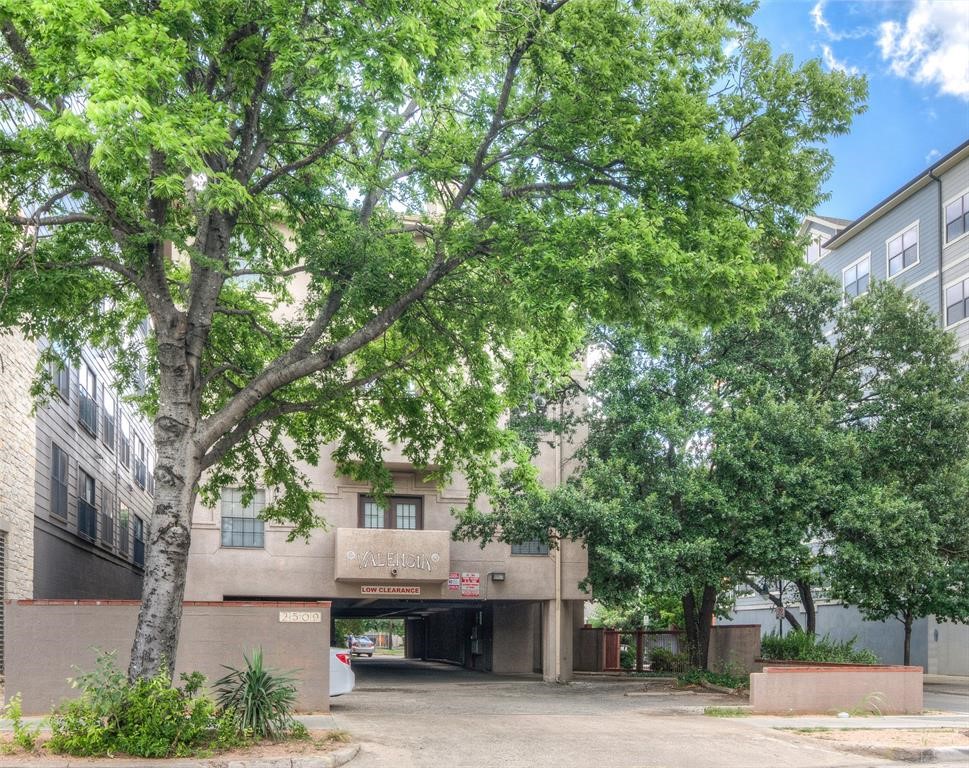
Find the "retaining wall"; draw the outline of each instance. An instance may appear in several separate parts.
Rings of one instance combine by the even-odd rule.
[[[182,672],[201,671],[210,683],[227,672],[221,665],[243,666],[243,654],[261,646],[267,668],[293,672],[297,680],[297,710],[301,712],[325,712],[329,710],[330,602],[185,602],[174,679]],[[126,669],[140,605],[139,601],[119,600],[23,600],[6,602],[5,691],[8,697],[21,692],[25,714],[44,714],[60,700],[78,695],[67,680],[93,668],[98,649],[116,651],[120,668]]]
[[[835,714],[841,712],[871,712],[884,715],[905,714],[921,714],[923,705],[922,666],[859,666],[845,665],[764,666],[763,672],[750,674],[750,703],[754,714],[790,715],[795,714]]]

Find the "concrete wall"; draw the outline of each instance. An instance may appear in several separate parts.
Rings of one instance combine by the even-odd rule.
[[[35,467],[33,459],[36,424],[29,390],[35,371],[37,356],[36,348],[17,331],[0,331],[0,370],[4,383],[0,390],[0,535],[5,538],[5,572],[0,591],[5,599],[20,599],[33,597],[33,571],[34,567],[33,536]]]
[[[926,672],[930,674],[965,676],[969,676],[969,625],[946,622],[937,622],[934,617],[928,620],[927,631],[928,661]]]
[[[835,714],[839,712],[872,712],[884,715],[895,714],[922,714],[922,667],[840,667],[784,666],[780,667],[765,667],[763,672],[751,674],[750,702],[754,714]]]
[[[324,712],[329,710],[329,603],[198,603],[186,602],[182,618],[176,674],[197,670],[205,674],[210,683],[226,673],[221,665],[242,666],[244,654],[262,646],[267,667],[283,671],[294,670],[298,687],[297,709],[303,712]],[[80,670],[92,670],[98,649],[117,651],[120,666],[124,669],[134,634],[139,606],[138,601],[37,601],[7,601],[7,642],[5,650],[6,679],[5,690],[9,696],[21,692],[26,714],[44,714],[61,699],[78,695],[66,681]],[[320,613],[319,623],[280,622],[280,612]]]
[[[716,672],[749,673],[756,667],[754,660],[760,656],[761,644],[761,629],[758,624],[750,625],[718,625],[711,628],[707,668]]]
[[[541,672],[541,605],[537,603],[494,604],[493,609],[492,669],[496,674],[517,674]]]

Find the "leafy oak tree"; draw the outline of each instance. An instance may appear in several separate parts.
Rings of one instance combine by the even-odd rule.
[[[803,595],[818,578],[872,619],[896,616],[906,627],[906,660],[913,618],[934,613],[943,619],[965,621],[969,538],[966,510],[966,425],[969,421],[968,368],[954,357],[955,343],[924,306],[893,286],[877,283],[866,296],[844,304],[839,287],[824,274],[805,269],[759,314],[704,333],[675,329],[654,349],[637,333],[608,331],[598,334],[606,355],[589,376],[588,437],[579,454],[584,467],[566,486],[546,493],[529,493],[510,487],[493,514],[465,513],[459,533],[472,538],[515,540],[555,535],[586,540],[589,547],[589,584],[611,605],[638,604],[644,594],[680,595],[694,664],[705,666],[711,618],[734,585],[765,577],[796,581]],[[807,629],[815,629],[810,610]]]
[[[969,358],[958,358],[955,337],[938,329],[937,317],[917,300],[888,284],[875,284],[870,294],[856,300],[841,316],[836,330],[838,355],[843,365],[856,369],[856,391],[843,423],[857,436],[860,482],[856,493],[846,498],[831,520],[826,566],[834,595],[858,606],[865,618],[877,620],[896,618],[903,627],[903,663],[910,664],[912,627],[915,619],[934,614],[939,620],[969,623],[969,390]]]
[[[154,511],[148,537],[143,599],[129,669],[132,679],[174,665],[193,509],[199,489],[210,501],[225,483],[276,488],[266,516],[291,522],[298,536],[320,524],[317,501],[299,468],[330,449],[341,470],[389,489],[381,452],[389,440],[439,479],[461,469],[476,493],[488,491],[495,464],[522,454],[498,427],[499,415],[535,381],[553,380],[567,370],[586,324],[606,319],[648,327],[663,321],[709,324],[754,305],[797,255],[791,241],[801,214],[814,208],[831,162],[822,141],[846,130],[865,93],[863,80],[772,55],[748,23],[753,7],[738,0],[603,2],[436,0],[0,0],[0,207],[1,322],[59,342],[69,357],[89,342],[113,352],[119,376],[130,383],[136,363],[130,331],[150,317],[149,388],[140,402],[153,423],[156,454]]]

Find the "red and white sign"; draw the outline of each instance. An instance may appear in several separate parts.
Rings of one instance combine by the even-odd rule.
[[[461,597],[480,597],[480,573],[461,572]]]
[[[421,588],[418,586],[403,586],[381,585],[365,585],[361,587],[361,595],[421,595]]]
[[[448,587],[449,591],[457,591],[460,589],[461,581],[461,574],[458,572],[450,572],[448,579]]]

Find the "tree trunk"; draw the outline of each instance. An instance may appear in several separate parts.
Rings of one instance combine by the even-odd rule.
[[[202,470],[202,453],[195,439],[198,409],[196,369],[186,362],[184,335],[179,334],[174,320],[170,325],[157,331],[159,366],[159,408],[153,425],[156,455],[154,507],[147,538],[142,600],[128,671],[129,680],[152,677],[164,668],[171,676],[174,672],[185,588],[188,555],[190,546],[192,514]]]
[[[682,600],[686,625],[687,640],[692,665],[698,669],[706,669],[709,649],[710,633],[717,595],[716,590],[713,586],[707,585],[703,589],[701,600],[698,606],[693,590],[687,591],[683,596]]]
[[[903,664],[907,666],[911,664],[911,636],[912,632],[913,616],[911,611],[906,611],[903,618],[904,630]]]
[[[811,586],[807,581],[799,580],[794,582],[798,589],[802,605],[806,615],[806,632],[811,635],[816,635],[816,606],[813,597]]]

